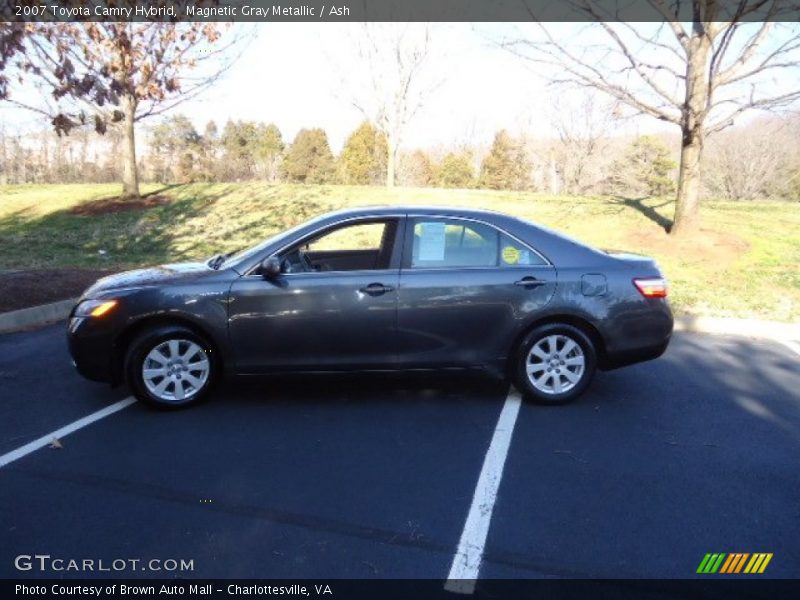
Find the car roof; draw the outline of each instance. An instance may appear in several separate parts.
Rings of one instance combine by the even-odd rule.
[[[368,205],[357,207],[347,208],[328,213],[329,216],[347,216],[356,217],[361,216],[407,214],[446,216],[496,219],[509,217],[510,215],[487,209],[479,209],[463,207],[449,206],[419,205]]]

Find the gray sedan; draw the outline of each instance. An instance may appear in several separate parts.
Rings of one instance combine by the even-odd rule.
[[[513,382],[527,399],[547,404],[571,402],[586,390],[597,368],[607,370],[658,357],[667,349],[673,325],[665,280],[652,258],[604,253],[528,221],[495,212],[455,208],[375,207],[346,210],[323,215],[233,256],[217,256],[205,262],[174,264],[122,273],[101,279],[87,290],[71,313],[68,335],[70,351],[81,375],[114,384],[126,382],[140,400],[161,408],[185,407],[205,397],[221,374],[251,375],[280,372],[376,371],[434,369],[479,369]]]

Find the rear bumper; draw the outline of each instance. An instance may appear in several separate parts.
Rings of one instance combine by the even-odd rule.
[[[603,334],[606,342],[604,355],[600,361],[599,367],[605,371],[657,358],[665,352],[670,342],[674,324],[672,312],[666,299],[650,299],[644,306],[640,305],[635,309],[626,311],[610,321]]]
[[[669,335],[666,339],[658,343],[634,349],[608,354],[599,366],[603,370],[611,370],[630,365],[654,359],[660,357],[666,350],[670,341]]]

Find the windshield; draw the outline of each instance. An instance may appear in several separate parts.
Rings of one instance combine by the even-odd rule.
[[[264,241],[257,245],[235,254],[225,259],[224,264],[239,271],[241,266],[270,246],[274,244],[279,244],[282,240],[290,238],[291,236],[305,228],[311,226],[324,219],[326,215],[322,215],[311,220],[303,222]]]

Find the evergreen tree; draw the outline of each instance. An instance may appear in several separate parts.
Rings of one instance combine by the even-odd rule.
[[[520,190],[528,188],[530,167],[523,145],[511,137],[506,130],[501,130],[496,134],[490,152],[484,159],[481,166],[480,187],[498,190]]]
[[[327,136],[324,130],[320,128],[300,130],[285,155],[282,166],[283,173],[287,180],[294,182],[309,183],[328,183],[332,181],[334,174],[334,159],[329,146]]]
[[[278,180],[278,173],[284,145],[280,131],[276,125],[250,121],[228,121],[223,131],[220,142],[225,152],[224,161],[224,167],[227,172],[227,179],[245,179],[264,178],[270,181]]]
[[[200,159],[203,153],[202,146],[202,139],[189,119],[183,115],[176,115],[166,119],[152,129],[151,140],[151,146],[160,170],[155,176],[161,181],[176,181],[180,183],[185,183],[202,179]]]
[[[365,121],[350,135],[346,142],[340,157],[343,179],[345,183],[364,185],[377,183],[385,178],[387,155],[387,144],[385,135],[381,133],[369,122]]]
[[[271,123],[266,126],[262,124],[258,126],[256,142],[255,155],[263,173],[267,180],[272,181],[277,181],[279,177],[279,167],[283,152],[285,147],[280,130],[275,124]]]
[[[255,175],[256,167],[255,149],[257,144],[258,133],[256,124],[252,122],[228,120],[223,130],[220,141],[224,154],[223,161],[225,169],[225,180],[251,179]]]
[[[616,162],[613,167],[613,180],[616,188],[622,193],[632,193],[653,196],[667,195],[675,191],[675,182],[671,174],[678,164],[670,158],[670,151],[657,137],[646,135],[638,138],[633,142],[624,160]]]
[[[472,163],[472,157],[470,153],[466,151],[456,153],[452,152],[446,155],[437,169],[436,178],[437,183],[440,187],[455,188],[464,188],[471,187],[474,182],[474,173]]]
[[[206,125],[202,137],[202,155],[201,159],[202,171],[204,178],[209,181],[220,181],[219,140],[219,132],[215,121],[209,120]]]

